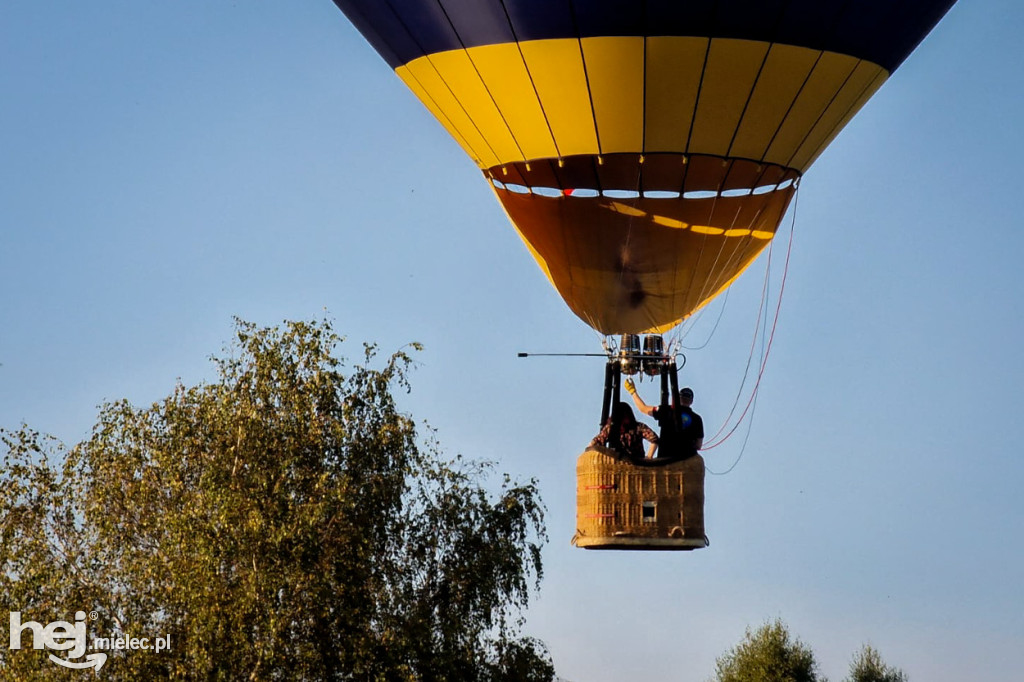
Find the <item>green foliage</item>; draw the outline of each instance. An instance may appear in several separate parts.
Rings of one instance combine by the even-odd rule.
[[[748,628],[742,642],[717,660],[715,682],[824,682],[817,672],[817,664],[810,648],[797,639],[792,638],[787,627],[781,620],[777,619],[753,631]]]
[[[849,676],[845,682],[908,682],[908,677],[902,670],[889,666],[883,661],[879,652],[869,645],[865,645],[855,656],[851,664]]]
[[[216,359],[218,381],[193,387],[178,385],[168,397],[144,409],[120,400],[104,405],[89,439],[69,450],[27,428],[0,433],[6,450],[0,484],[0,612],[17,610],[35,621],[72,620],[75,610],[95,611],[88,635],[172,636],[170,652],[130,651],[111,657],[101,674],[108,680],[553,680],[555,676],[543,644],[520,636],[521,613],[542,575],[543,511],[534,481],[522,484],[505,477],[497,491],[483,487],[492,465],[443,458],[435,441],[420,444],[414,422],[396,409],[394,390],[407,390],[408,354],[397,352],[375,370],[376,348],[365,346],[363,363],[349,368],[332,353],[341,340],[326,322],[297,322],[267,329],[238,321],[237,340],[226,358]],[[30,648],[12,652],[1,646],[0,666],[4,679],[35,680],[65,679],[67,673]]]

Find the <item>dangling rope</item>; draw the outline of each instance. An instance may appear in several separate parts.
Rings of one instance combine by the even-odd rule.
[[[687,336],[697,325],[709,308],[703,304],[697,314],[686,319],[678,328],[680,338]],[[691,350],[698,350],[707,346],[713,337],[724,314],[731,288],[726,288],[722,299],[718,317],[713,328],[704,343],[695,348],[687,348]],[[770,193],[765,193],[762,204],[753,217],[745,224],[753,232],[755,222],[770,202]],[[703,300],[716,286],[720,286],[720,281],[717,285],[708,280],[704,284],[700,294],[699,300]],[[742,258],[743,249],[736,248],[731,255],[726,258],[726,263],[735,263]],[[729,228],[735,228],[741,212],[738,207]],[[723,241],[715,261],[716,266],[725,250],[725,242]],[[717,196],[721,196],[722,185],[719,185]],[[760,178],[753,184],[760,185]],[[764,177],[764,170],[760,177]]]
[[[764,332],[767,325],[767,317],[769,290],[772,270],[771,265],[774,252],[774,241],[769,247],[767,263],[765,270],[765,274],[755,327],[743,375],[737,389],[733,404],[719,429],[709,440],[714,441],[725,431],[742,399],[744,388],[746,387],[755,352],[759,335],[762,340],[759,364],[764,362]]]
[[[721,298],[720,309],[716,320],[706,339],[699,345],[693,346],[680,345],[683,349],[692,351],[704,349],[709,344],[715,333],[723,317],[725,309],[726,309],[731,288],[727,288]],[[697,314],[693,324],[688,331],[692,331],[695,326],[697,321],[702,317],[707,308],[705,305]]]
[[[764,353],[766,345],[765,338],[767,330],[767,315],[763,324],[760,316],[767,310],[767,293],[769,286],[771,274],[771,261],[772,251],[770,250],[765,276],[765,282],[762,289],[762,302],[760,307],[751,349],[744,375],[737,393],[736,399],[729,415],[722,426],[727,423],[733,414],[742,394],[742,390],[745,385],[753,355],[753,348],[759,335],[761,342],[761,357],[763,362],[765,358]],[[726,475],[736,468],[743,457],[751,434],[757,402],[757,392],[753,394],[754,401],[750,410],[750,415],[747,421],[746,432],[738,455],[729,467],[723,471],[715,471],[707,467],[704,468],[710,475]],[[712,440],[721,434],[721,428]]]
[[[743,457],[752,430],[753,418],[756,407],[756,393],[755,395],[754,402],[751,409],[750,418],[747,422],[747,427],[743,442],[739,453],[731,465],[725,470],[720,472],[714,471],[705,466],[705,471],[710,474],[715,475],[725,475],[731,472],[739,463]]]
[[[711,443],[705,445],[702,450],[709,450],[719,446],[730,438],[735,432],[755,403],[760,384],[766,367],[778,322],[791,256],[798,203],[799,187],[794,195],[794,204],[787,250],[776,308],[771,329],[754,386],[746,406],[734,425],[719,439],[719,435],[726,428],[725,424],[712,439]],[[738,463],[739,457],[736,462],[730,467],[729,472]],[[744,454],[741,449],[740,457]],[[746,444],[745,438],[744,449]]]
[[[737,389],[733,404],[721,427],[709,440],[714,441],[725,431],[742,399],[744,388],[746,387],[758,340],[759,334],[761,338],[760,364],[764,362],[765,358],[764,351],[765,347],[764,336],[767,324],[767,313],[769,306],[769,298],[772,270],[772,260],[774,255],[775,239],[769,245],[767,261],[758,312],[750,348],[742,379]]]

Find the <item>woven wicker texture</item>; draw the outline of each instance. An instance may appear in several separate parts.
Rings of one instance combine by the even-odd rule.
[[[676,462],[635,464],[606,448],[596,447],[587,450],[577,459],[577,531],[572,543],[580,547],[616,549],[692,549],[706,546],[703,512],[704,498],[704,460],[699,455]]]

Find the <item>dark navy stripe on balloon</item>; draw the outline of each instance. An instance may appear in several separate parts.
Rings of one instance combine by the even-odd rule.
[[[515,42],[516,39],[506,13],[500,2],[473,0],[446,0],[441,3],[456,32],[461,36],[486,36],[484,44]],[[471,41],[467,46],[475,44]]]
[[[953,4],[955,0],[693,0],[409,0],[333,0],[393,68],[425,55],[458,48],[529,40],[605,36],[686,36],[734,38],[773,42],[845,54],[876,63],[891,72],[895,70]]]

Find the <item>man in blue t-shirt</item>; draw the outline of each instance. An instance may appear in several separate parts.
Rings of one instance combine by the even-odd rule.
[[[654,417],[661,428],[658,457],[673,457],[686,458],[696,454],[703,446],[704,433],[702,418],[692,410],[694,395],[692,388],[686,387],[679,391],[679,407],[674,411],[671,405],[653,407],[646,404],[638,395],[632,379],[627,379],[624,386],[631,395],[636,406],[643,414]]]

